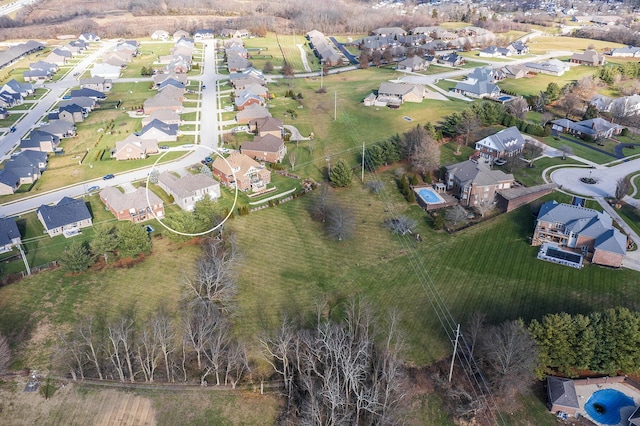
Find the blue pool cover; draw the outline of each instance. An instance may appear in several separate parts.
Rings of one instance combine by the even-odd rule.
[[[620,423],[621,419],[620,411],[623,407],[635,405],[633,399],[621,392],[614,389],[604,389],[594,392],[585,405],[586,411],[591,418],[597,422],[606,425],[616,425]]]

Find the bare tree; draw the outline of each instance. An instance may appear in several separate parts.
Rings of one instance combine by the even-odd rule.
[[[456,132],[459,134],[464,136],[465,140],[465,145],[469,145],[471,138],[474,134],[480,127],[480,121],[476,114],[472,110],[468,109],[462,112],[460,120],[456,126]]]
[[[445,210],[445,216],[448,221],[453,223],[454,227],[460,222],[464,221],[467,217],[467,212],[462,206],[456,205]]]
[[[84,355],[88,361],[93,365],[100,380],[103,380],[103,362],[104,360],[102,354],[103,350],[101,342],[98,341],[95,331],[94,317],[90,316],[79,322],[74,339],[79,341],[84,349]]]
[[[154,335],[159,347],[165,367],[166,375],[166,380],[170,382],[174,382],[174,377],[172,373],[173,355],[176,350],[176,332],[172,325],[166,312],[162,309],[154,316],[151,323]]]
[[[384,183],[378,180],[372,180],[374,181],[369,181],[365,183],[366,188],[367,188],[373,193],[377,194],[381,192],[384,188]]]
[[[474,208],[478,213],[481,217],[483,217],[495,209],[495,204],[490,200],[486,199],[479,202],[474,206]]]
[[[208,301],[216,304],[221,310],[226,312],[232,310],[237,291],[234,265],[239,257],[239,252],[233,239],[221,240],[209,238],[203,246],[203,254],[196,260],[196,271],[193,277],[186,276],[185,283],[196,301]]]
[[[536,363],[538,350],[535,342],[527,329],[521,321],[508,321],[498,326],[490,327],[482,338],[480,358],[488,368],[486,370],[495,389],[501,394],[507,396],[527,385],[528,380],[533,379],[533,374]]]
[[[618,203],[622,201],[622,199],[626,196],[629,191],[630,187],[630,181],[628,177],[622,177],[617,180],[616,183],[615,198]]]
[[[464,327],[463,335],[468,337],[467,342],[469,347],[470,355],[473,355],[477,345],[481,339],[482,333],[484,332],[486,316],[483,312],[475,311],[470,316],[465,327]]]
[[[412,168],[416,172],[422,174],[427,174],[436,169],[440,166],[440,148],[437,142],[426,132],[418,144],[414,146],[409,158]]]
[[[506,109],[508,113],[519,119],[524,119],[529,108],[527,101],[522,97],[518,97],[506,104]]]
[[[70,373],[73,380],[78,380],[78,375],[82,381],[85,378],[84,371],[85,360],[83,356],[83,349],[81,344],[73,336],[66,336],[61,333],[58,337],[58,343],[54,351],[54,359],[57,366]],[[0,336],[0,362],[4,361],[4,365],[0,365],[0,372],[3,372],[8,364],[10,354],[7,340],[5,336]]]
[[[319,190],[315,191],[313,197],[310,208],[311,215],[314,220],[322,222],[326,222],[331,203],[331,197],[329,185],[321,185]]]
[[[237,342],[233,342],[229,346],[226,353],[225,385],[231,384],[232,388],[235,389],[237,384],[241,379],[246,371],[249,371],[249,366],[247,358],[247,353],[245,345]]]
[[[328,235],[339,241],[350,238],[352,237],[355,230],[355,219],[352,209],[335,204],[331,206],[327,215],[326,231]]]
[[[135,325],[133,319],[123,315],[108,325],[107,330],[107,336],[110,343],[108,351],[112,364],[118,374],[120,381],[124,382],[127,374],[130,382],[135,382],[135,374],[133,366],[133,359],[132,340]]]
[[[386,219],[384,223],[387,228],[392,231],[401,235],[412,234],[417,224],[415,220],[406,216],[402,215],[395,218]]]
[[[161,360],[162,353],[160,347],[160,343],[154,325],[154,318],[150,318],[147,322],[144,323],[138,337],[136,344],[136,356],[141,367],[146,382],[153,382],[155,372],[158,367]]]
[[[573,148],[565,144],[565,145],[560,146],[559,149],[562,153],[562,159],[566,159],[567,156],[569,156],[573,155]]]
[[[570,93],[562,97],[558,104],[565,112],[566,118],[572,116],[579,115],[581,108],[583,104],[579,97],[576,94]]]
[[[295,152],[290,152],[288,156],[288,160],[290,165],[291,165],[292,171],[295,170],[295,165],[297,158],[297,156]]]

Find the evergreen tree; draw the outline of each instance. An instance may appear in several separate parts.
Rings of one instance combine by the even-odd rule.
[[[353,171],[340,159],[331,170],[331,173],[329,177],[332,186],[337,187],[345,187],[350,185],[352,181],[353,177]]]
[[[553,101],[558,99],[560,95],[561,90],[557,83],[553,82],[552,82],[548,84],[548,85],[545,92],[546,96],[549,101]]]
[[[73,240],[65,250],[60,260],[63,270],[70,272],[80,272],[86,270],[92,263],[92,257],[87,247],[86,242],[79,240]]]
[[[118,244],[117,249],[119,257],[134,257],[140,254],[148,254],[151,250],[151,241],[147,232],[143,226],[127,221],[119,223],[117,231],[119,243]]]
[[[108,261],[108,254],[116,249],[119,243],[117,235],[113,226],[100,226],[95,228],[96,231],[90,245],[91,250],[94,256],[103,256],[106,264]]]
[[[583,120],[587,120],[595,118],[598,116],[598,111],[595,105],[591,104],[589,104],[583,116]]]

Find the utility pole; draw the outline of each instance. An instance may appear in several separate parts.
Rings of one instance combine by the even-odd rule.
[[[457,349],[460,332],[460,324],[457,325],[456,336],[454,346],[454,350],[451,363],[449,375],[449,382],[451,382],[454,364],[456,356]]]
[[[365,144],[363,140],[362,149],[362,162],[361,177],[361,181],[364,182],[364,177],[365,159]]]
[[[26,269],[27,275],[31,275],[31,272],[29,264],[25,254],[22,248],[21,244],[19,244],[18,247]]]

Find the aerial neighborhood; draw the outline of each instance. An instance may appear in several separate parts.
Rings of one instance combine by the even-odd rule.
[[[7,424],[24,408],[26,425],[54,415],[58,424],[93,422],[78,407],[97,403],[101,425],[116,422],[114,413],[148,424],[550,424],[640,424],[640,249],[640,44],[634,8],[625,3],[529,4],[391,0],[310,5],[298,0],[255,3],[229,0],[228,4],[127,4],[129,15],[96,4],[81,22],[61,11],[73,25],[47,28],[47,33],[4,43],[0,50],[0,401],[12,401],[23,391],[36,399],[0,407],[0,423]],[[0,6],[0,13],[24,34],[42,4],[32,0]],[[170,404],[153,390],[164,386],[176,396]],[[207,391],[206,386],[226,389],[225,398]],[[36,409],[42,396],[52,405]]]

